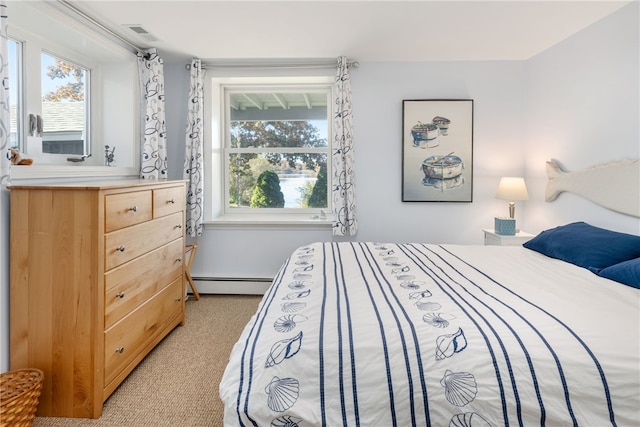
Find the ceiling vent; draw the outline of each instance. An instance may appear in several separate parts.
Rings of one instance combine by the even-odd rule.
[[[159,41],[159,39],[149,32],[139,24],[129,24],[124,26],[126,27],[132,31],[139,37],[147,41],[151,42],[155,41]]]

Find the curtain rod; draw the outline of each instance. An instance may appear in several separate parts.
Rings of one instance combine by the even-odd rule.
[[[305,69],[328,68],[334,68],[337,64],[336,60],[332,62],[300,64],[281,64],[277,63],[269,64],[224,64],[202,63],[202,69],[213,68],[221,69],[228,68],[238,68],[242,69],[246,68],[255,69],[271,69],[275,68],[280,69]],[[355,69],[359,69],[359,62],[355,60],[348,60],[347,64],[349,68]],[[191,67],[191,64],[189,63],[184,66],[189,71]]]
[[[84,12],[65,0],[57,0],[59,4],[71,11],[78,16],[84,19],[96,27],[105,32],[111,37],[116,39],[123,44],[130,48],[129,50],[136,54],[142,53],[143,49],[135,45],[106,26],[94,18]]]

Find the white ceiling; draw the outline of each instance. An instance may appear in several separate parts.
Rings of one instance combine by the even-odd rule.
[[[157,47],[166,61],[198,57],[206,61],[249,59],[301,59],[334,58],[342,55],[361,61],[449,61],[472,60],[526,60],[621,8],[631,1],[526,1],[522,0],[482,1],[372,1],[308,0],[286,1],[267,0],[257,1],[238,0],[162,1],[153,0],[123,1],[74,0],[69,2],[141,48]],[[140,25],[159,40],[151,42],[138,36],[126,26],[132,24]]]

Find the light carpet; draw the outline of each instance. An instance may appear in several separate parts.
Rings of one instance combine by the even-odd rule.
[[[255,312],[262,296],[244,295],[202,295],[200,300],[188,299],[186,303],[186,321],[184,326],[175,329],[141,362],[105,403],[102,417],[96,420],[46,417],[36,417],[34,427],[54,426],[59,427],[93,426],[136,427],[155,426],[190,427],[223,426],[223,406],[218,395],[218,386],[230,353],[244,326]]]

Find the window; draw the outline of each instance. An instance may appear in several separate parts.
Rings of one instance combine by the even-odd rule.
[[[332,79],[322,78],[287,78],[273,79],[257,78],[215,79],[220,103],[221,139],[219,155],[222,184],[219,196],[220,204],[216,217],[255,219],[259,216],[274,218],[322,219],[331,209],[328,186],[331,166],[331,115]]]
[[[42,148],[43,153],[87,156],[91,154],[88,127],[89,122],[88,95],[88,83],[89,70],[62,59],[42,52],[41,59],[42,123],[43,121]]]
[[[10,147],[21,147],[23,144],[23,129],[22,118],[23,104],[21,75],[19,68],[21,61],[22,44],[14,40],[8,39],[9,85],[10,119]]]

